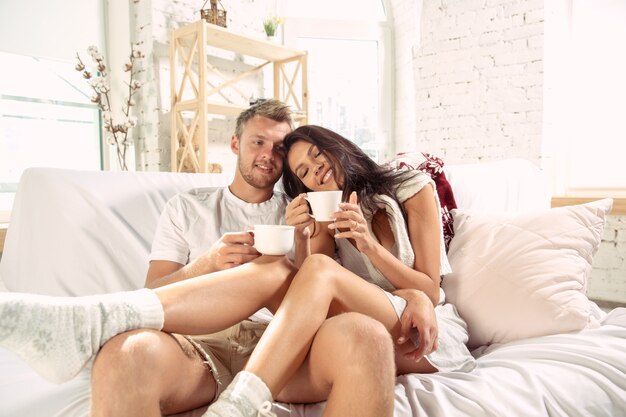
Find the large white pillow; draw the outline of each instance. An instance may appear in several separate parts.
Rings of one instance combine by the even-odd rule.
[[[226,174],[193,174],[162,172],[138,172],[83,171],[49,168],[30,168],[25,171],[20,180],[0,265],[0,275],[9,291],[74,296],[135,289],[143,286],[148,266],[148,256],[157,222],[164,205],[176,193],[198,187],[226,185],[230,180]]]
[[[581,205],[555,208],[527,213],[495,215],[466,212],[461,209],[453,210],[455,234],[450,246],[449,259],[453,272],[445,277],[442,284],[448,301],[455,304],[460,314],[468,323],[470,348],[531,337],[579,330],[596,323],[590,314],[590,303],[585,294],[593,257],[600,244],[606,217],[612,206],[613,199],[605,199]]]

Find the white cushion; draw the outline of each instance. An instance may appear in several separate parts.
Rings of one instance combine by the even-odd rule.
[[[196,187],[227,185],[230,180],[225,174],[192,174],[157,172],[116,172],[82,171],[48,168],[30,168],[24,172],[20,180],[0,266],[0,274],[8,291],[40,293],[51,295],[84,295],[133,289],[143,287],[148,265],[147,259],[159,215],[167,200],[177,193]]]
[[[450,246],[449,259],[453,272],[444,278],[443,285],[448,301],[455,304],[460,314],[467,322],[469,330],[469,347],[473,347],[537,336],[578,330],[593,324],[590,303],[585,294],[593,257],[600,244],[606,217],[612,207],[612,199],[605,199],[585,204],[516,214],[479,214],[458,209],[453,211],[455,234]]]
[[[530,211],[550,208],[550,193],[548,189],[549,182],[541,169],[530,161],[522,159],[509,159],[476,163],[452,165],[448,164],[444,165],[444,171],[449,182],[452,187],[458,208],[469,209],[476,211],[493,213]]]

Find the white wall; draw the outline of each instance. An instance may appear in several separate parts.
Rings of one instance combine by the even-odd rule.
[[[396,151],[419,150],[429,151],[444,158],[448,164],[518,157],[527,158],[540,165],[543,157],[542,153],[544,10],[544,0],[440,0],[436,1],[390,0],[395,35],[395,111]],[[149,56],[146,76],[147,86],[143,88],[138,147],[139,170],[169,170],[169,31],[198,18],[198,10],[202,3],[193,1],[140,0],[133,9],[137,37],[144,40]],[[588,292],[592,298],[626,303],[626,216],[614,216],[609,219],[600,252],[596,255]],[[224,2],[228,12],[229,28],[248,34],[263,36],[258,22],[265,16],[272,15],[275,5],[272,1],[249,0],[244,2]],[[225,146],[233,128],[225,125],[214,132],[216,146]]]
[[[541,166],[544,159],[542,131],[544,108],[543,94],[544,82],[544,0],[476,0],[454,1],[450,0],[428,1],[392,0],[396,44],[396,90],[401,90],[396,95],[396,150],[425,150],[441,156],[448,164],[517,157],[530,159]],[[626,216],[611,216],[607,223],[602,244],[595,258],[588,290],[589,297],[626,304]],[[415,97],[408,96],[406,86],[414,86]]]
[[[588,290],[588,295],[593,298],[626,304],[626,216],[610,216],[606,225],[602,243],[599,250],[594,259],[592,272]]]
[[[397,149],[401,151],[413,148],[418,143],[420,149],[427,149],[443,157],[449,162],[465,162],[498,159],[505,155],[514,155],[536,161],[540,158],[541,138],[543,27],[543,8],[541,0],[527,1],[425,1],[412,47],[412,58],[415,111],[415,130],[412,136],[397,137]],[[398,0],[393,3],[399,9],[418,2]],[[395,33],[406,33],[401,20],[396,22]]]
[[[97,44],[102,52],[104,48],[104,29],[101,18],[104,6],[104,0],[39,0],[19,1],[1,0],[0,5],[0,50],[17,54],[34,56],[73,62],[77,51],[84,54],[88,46]],[[54,33],[54,36],[47,36],[48,33]]]

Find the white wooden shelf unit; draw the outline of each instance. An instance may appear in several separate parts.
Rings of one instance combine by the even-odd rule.
[[[292,106],[298,125],[307,123],[308,105],[307,74],[307,53],[264,40],[242,35],[216,25],[210,24],[203,19],[172,31],[170,48],[171,94],[172,103],[171,112],[171,170],[177,172],[208,172],[207,137],[208,114],[235,116],[248,107],[251,98],[236,87],[243,79],[259,73],[268,65],[273,66],[272,96]],[[255,58],[261,63],[235,75],[226,76],[208,61],[211,48],[206,47],[213,47]],[[208,83],[208,75],[219,78],[219,83]],[[229,88],[229,95],[223,94]]]

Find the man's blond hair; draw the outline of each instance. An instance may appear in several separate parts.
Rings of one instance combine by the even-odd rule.
[[[288,123],[292,131],[294,127],[291,108],[279,100],[275,99],[260,99],[239,115],[236,122],[235,135],[238,139],[241,138],[245,124],[254,117],[259,116],[264,117],[279,122],[284,122]]]

